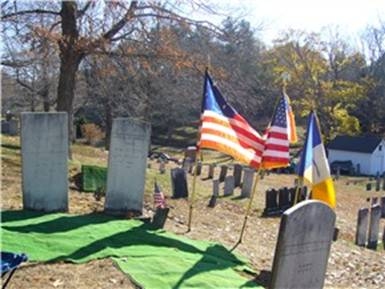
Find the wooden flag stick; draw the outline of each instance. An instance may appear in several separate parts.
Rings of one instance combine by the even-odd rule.
[[[252,203],[256,192],[257,185],[261,176],[259,175],[264,173],[264,170],[259,169],[257,172],[253,186],[252,192],[247,208],[242,227],[239,239],[232,249],[231,250],[231,251],[235,249],[242,241],[243,236],[246,226],[249,214],[252,207]]]
[[[190,232],[191,230],[192,215],[194,203],[196,187],[197,166],[198,162],[199,150],[197,147],[196,153],[194,166],[194,170],[192,188],[192,192],[189,203],[189,215],[188,224],[188,228],[187,232]]]
[[[301,188],[302,190],[303,184],[303,177],[301,177],[299,176],[297,180],[298,180],[297,183],[295,195],[294,204],[295,206],[298,202],[299,198],[299,192]]]

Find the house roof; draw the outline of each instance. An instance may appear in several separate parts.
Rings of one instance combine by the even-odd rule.
[[[372,153],[377,147],[381,143],[382,139],[376,136],[338,136],[332,140],[328,145],[328,149],[347,151],[366,153]]]

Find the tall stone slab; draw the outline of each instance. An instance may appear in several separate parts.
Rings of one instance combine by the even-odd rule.
[[[252,189],[254,177],[255,170],[250,168],[244,168],[243,178],[242,185],[241,193],[241,197],[248,198],[250,197]]]
[[[323,287],[330,249],[334,232],[334,228],[336,216],[333,210],[323,202],[312,200],[308,200],[298,204],[291,208],[285,211],[282,217],[279,232],[278,241],[276,246],[272,274],[271,289],[285,288],[286,289],[310,288],[315,289],[322,289]]]
[[[170,170],[171,176],[172,196],[174,198],[187,198],[188,196],[188,187],[186,174],[185,170],[184,170],[180,168],[174,168]]]
[[[230,175],[231,176],[226,176],[224,182],[224,196],[228,196],[233,194],[234,190],[234,176]]]
[[[368,238],[367,247],[368,248],[374,250],[378,249],[377,248],[378,239],[379,235],[379,230],[381,214],[381,208],[379,204],[376,204],[371,207]]]
[[[227,174],[228,167],[225,165],[224,165],[220,166],[219,182],[223,182],[224,181]]]
[[[381,197],[380,201],[381,211],[381,218],[385,218],[385,197]]]
[[[238,164],[236,164],[235,163],[233,172],[234,180],[234,185],[235,187],[239,187],[241,185],[242,169],[243,169],[242,165]]]
[[[113,214],[124,214],[130,211],[142,212],[143,204],[145,179],[146,165],[151,133],[150,124],[148,123],[126,118],[117,118],[113,120],[108,166],[107,187],[105,206],[106,212]]]
[[[55,113],[42,113],[26,112],[21,114],[21,141],[22,163],[22,179],[23,205],[24,209],[36,210],[49,212],[60,211],[68,211],[68,128],[67,113],[63,112]]]
[[[362,208],[358,210],[357,226],[356,231],[355,244],[359,246],[365,246],[366,244],[368,226],[369,216],[369,209],[367,208]]]

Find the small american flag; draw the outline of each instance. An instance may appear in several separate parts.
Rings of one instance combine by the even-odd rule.
[[[160,208],[165,208],[166,206],[165,198],[163,193],[160,189],[156,181],[155,180],[154,187],[154,205],[155,209]]]
[[[263,153],[262,160],[262,167],[266,169],[285,167],[289,165],[290,156],[289,155],[289,133],[288,128],[289,122],[288,115],[289,105],[288,100],[285,93],[281,98],[276,108],[271,125],[267,129],[265,136],[266,139],[265,144],[265,149]]]
[[[225,100],[218,89],[214,84],[207,71],[205,77],[204,94],[202,108],[200,135],[198,143],[198,148],[206,148],[215,150],[231,156],[235,159],[252,167],[259,168],[264,147],[264,140],[257,131],[253,129],[245,119],[229,104]]]

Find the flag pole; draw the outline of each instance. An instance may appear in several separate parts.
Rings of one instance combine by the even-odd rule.
[[[246,211],[245,215],[244,220],[241,231],[240,236],[237,242],[231,250],[231,251],[235,249],[242,241],[244,232],[246,227],[247,222],[250,212],[252,205],[253,200],[256,193],[257,184],[258,184],[260,178],[260,174],[264,174],[264,170],[260,169],[258,169],[254,182],[252,192]]]
[[[191,197],[189,203],[189,215],[188,224],[188,228],[187,232],[190,232],[191,230],[192,215],[194,203],[196,187],[197,166],[198,162],[199,154],[199,149],[197,148],[195,157],[194,168],[193,180],[192,187],[192,192]]]
[[[298,177],[297,181],[298,180],[296,188],[294,203],[295,206],[298,202],[299,198],[299,192],[301,187],[302,189],[303,185],[303,177],[298,176]]]

